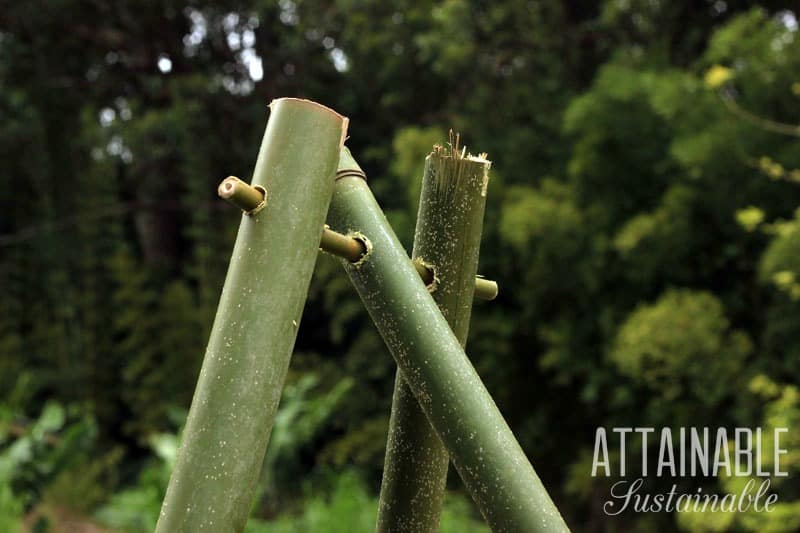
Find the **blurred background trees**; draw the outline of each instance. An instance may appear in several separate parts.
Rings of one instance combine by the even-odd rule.
[[[215,198],[216,183],[227,174],[250,175],[272,98],[290,95],[318,100],[351,117],[350,144],[400,237],[410,249],[423,158],[452,126],[474,151],[487,151],[493,162],[480,271],[501,283],[501,297],[493,303],[476,303],[467,351],[574,530],[796,530],[800,525],[800,484],[792,477],[775,487],[784,506],[769,524],[763,516],[602,515],[609,479],[591,477],[587,460],[596,426],[788,426],[797,445],[800,368],[800,129],[800,44],[797,15],[784,2],[621,0],[599,2],[303,0],[115,2],[60,0],[45,5],[18,1],[0,13],[0,530],[20,524],[57,531],[66,518],[84,517],[118,530],[152,530],[182,420],[190,401],[240,215]],[[251,528],[321,531],[372,529],[395,367],[336,261],[321,254],[303,321]],[[442,531],[483,530],[455,475]],[[729,481],[699,480],[709,491],[727,489]],[[648,479],[652,491],[673,481]]]

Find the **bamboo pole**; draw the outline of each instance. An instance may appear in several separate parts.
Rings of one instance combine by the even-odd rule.
[[[483,153],[480,157],[467,156],[459,147],[458,136],[454,139],[451,131],[449,149],[438,146],[426,157],[412,256],[415,264],[428,264],[435,269],[435,284],[432,296],[462,347],[466,344],[478,261],[490,164]],[[432,533],[438,531],[449,461],[448,453],[425,416],[399,370],[396,377],[379,504],[377,532],[410,531]]]
[[[342,155],[327,222],[337,231],[362,235],[371,246],[371,251],[357,264],[343,260],[345,269],[377,327],[420,406],[450,455],[461,478],[493,531],[545,533],[568,531],[567,527],[495,404],[414,268],[363,179],[353,174],[358,166],[345,148]]]
[[[247,184],[235,176],[230,176],[221,182],[218,188],[218,195],[246,213],[251,215],[266,206],[266,191]],[[359,239],[332,231],[326,224],[323,230],[319,247],[326,252],[356,263],[366,252],[365,246]],[[499,291],[497,282],[476,276],[474,293],[477,298],[485,300],[492,300],[497,297]],[[427,267],[424,262],[415,261],[414,266],[424,283],[429,286],[433,283],[435,277],[431,268]]]
[[[270,103],[271,112],[253,175],[253,185],[268,191],[269,206],[250,216],[243,216],[210,338],[182,439],[183,441],[162,507],[156,531],[162,533],[209,531],[220,532],[240,532],[244,530],[282,389],[315,262],[319,240],[333,188],[333,182],[348,120],[331,110],[311,101],[281,98]]]

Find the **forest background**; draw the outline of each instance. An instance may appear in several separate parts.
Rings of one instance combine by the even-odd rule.
[[[229,174],[250,178],[272,98],[295,95],[322,102],[351,118],[349,146],[370,177],[370,184],[405,246],[410,250],[424,156],[454,128],[473,152],[487,152],[493,162],[479,272],[501,284],[497,301],[475,303],[467,352],[571,527],[576,531],[797,531],[800,527],[800,42],[796,2],[623,0],[587,1],[370,0],[138,1],[55,0],[48,2],[1,2],[0,31],[0,531],[152,531],[193,390],[241,214],[215,197],[217,182]],[[248,531],[371,531],[374,525],[395,366],[336,259],[320,254]],[[787,427],[789,477],[772,481],[780,503],[773,513],[603,514],[613,478],[591,477],[591,454],[597,427]],[[487,531],[453,471],[441,531]],[[736,491],[743,480],[734,478],[648,478],[648,490]]]

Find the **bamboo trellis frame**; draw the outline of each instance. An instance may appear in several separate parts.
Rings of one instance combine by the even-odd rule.
[[[427,161],[413,261],[407,256],[368,187],[365,175],[344,145],[348,119],[314,102],[281,98],[270,105],[272,110],[250,186],[234,177],[222,182],[219,194],[244,211],[215,322],[156,531],[160,533],[207,531],[239,532],[244,530],[283,386],[318,248],[337,255],[399,367],[390,439],[407,439],[416,456],[430,458],[430,470],[414,468],[414,462],[387,450],[389,472],[382,487],[379,531],[436,531],[449,456],[492,531],[537,532],[569,531],[561,516],[463,350],[473,295],[491,300],[497,293],[496,283],[475,277],[489,164],[484,158],[467,158],[456,150],[435,152]],[[413,499],[420,486],[432,487],[423,506]],[[455,233],[443,230],[448,221],[458,227]],[[436,299],[428,292],[432,285],[438,285]],[[409,433],[415,425],[423,439]]]

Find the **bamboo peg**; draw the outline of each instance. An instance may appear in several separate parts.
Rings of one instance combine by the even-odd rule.
[[[229,176],[221,182],[218,188],[218,195],[247,214],[253,215],[266,205],[266,190],[258,186],[251,186],[235,176]],[[320,248],[326,252],[354,263],[358,262],[367,251],[364,242],[355,237],[349,236],[333,231],[325,224],[321,238]],[[484,300],[491,301],[497,297],[499,291],[497,282],[476,276],[475,285],[475,297]],[[434,282],[434,274],[430,268],[419,262],[414,262],[415,268],[427,286]]]

